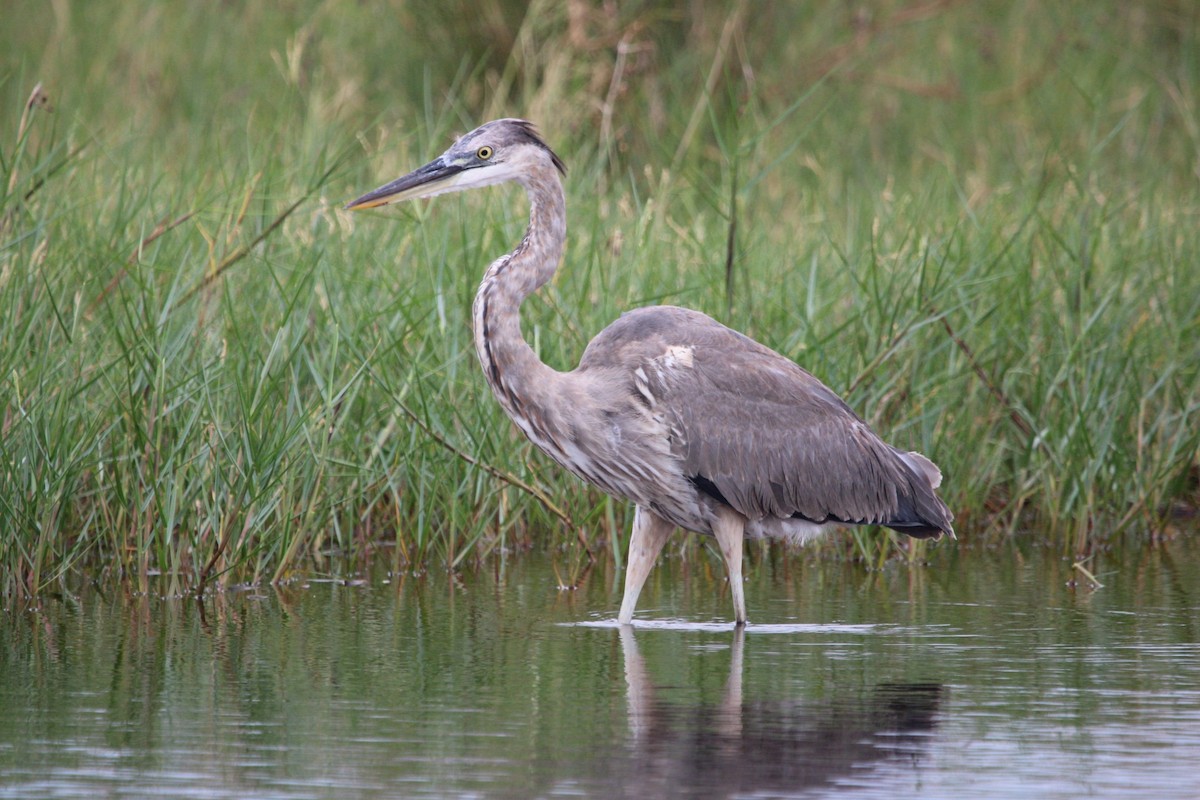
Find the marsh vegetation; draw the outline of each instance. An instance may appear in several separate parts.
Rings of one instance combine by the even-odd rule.
[[[10,2],[0,34],[0,572],[4,594],[33,594],[82,575],[112,575],[167,594],[330,569],[330,558],[387,558],[404,570],[459,568],[502,551],[556,547],[568,573],[592,554],[619,562],[630,509],[584,486],[533,451],[490,399],[470,347],[469,302],[483,266],[521,237],[526,208],[513,189],[351,219],[344,201],[419,164],[486,117],[530,117],[567,162],[571,233],[564,270],[524,308],[526,333],[548,364],[570,369],[590,337],[625,309],[660,301],[698,308],[788,355],[822,378],[892,442],[931,454],[947,474],[944,493],[966,546],[1031,534],[1072,556],[1102,544],[1138,547],[1170,535],[1197,504],[1200,391],[1200,11],[1186,3],[936,3],[664,4],[370,2],[53,4]],[[862,530],[823,547],[872,562],[922,556],[922,548]]]

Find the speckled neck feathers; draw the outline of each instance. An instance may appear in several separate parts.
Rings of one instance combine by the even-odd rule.
[[[519,309],[523,300],[552,277],[562,257],[566,233],[565,201],[560,180],[553,163],[544,163],[530,170],[520,179],[530,201],[530,222],[522,241],[513,252],[494,261],[486,271],[474,301],[473,320],[476,349],[487,380],[497,398],[510,414],[538,387],[558,376],[557,372],[541,362],[523,337],[520,326]]]

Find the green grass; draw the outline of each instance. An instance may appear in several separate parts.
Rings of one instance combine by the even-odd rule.
[[[29,3],[10,8],[0,39],[0,552],[3,593],[39,593],[81,576],[119,576],[136,590],[176,593],[231,583],[276,580],[383,552],[401,569],[457,569],[495,552],[550,545],[580,554],[622,540],[630,510],[565,475],[518,435],[489,396],[470,347],[469,304],[483,267],[520,238],[526,209],[516,190],[498,190],[361,216],[341,212],[344,201],[427,160],[476,123],[502,114],[532,117],[567,162],[571,238],[563,272],[525,307],[525,332],[548,363],[570,369],[591,337],[624,309],[660,301],[697,307],[779,349],[836,388],[892,443],[925,451],[941,465],[963,545],[1031,534],[1073,554],[1102,543],[1138,546],[1174,532],[1178,513],[1195,509],[1200,438],[1200,113],[1200,13],[1183,3],[885,3],[854,17],[839,3],[788,6],[628,4],[614,19],[545,3],[397,3],[187,4]],[[905,543],[862,531],[827,544],[873,563],[903,550]],[[26,105],[39,80],[50,103]]]

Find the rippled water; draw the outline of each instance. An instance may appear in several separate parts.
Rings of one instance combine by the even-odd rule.
[[[842,564],[760,555],[746,563],[751,624],[743,635],[733,631],[719,563],[703,555],[664,564],[650,577],[633,630],[614,625],[620,580],[610,564],[599,565],[574,592],[556,588],[570,564],[526,555],[467,576],[394,579],[381,570],[355,585],[318,581],[284,589],[234,592],[204,602],[132,598],[92,590],[6,610],[0,624],[0,797],[813,797],[1200,797],[1200,547],[1183,539],[1169,546],[1089,562],[1103,589],[1071,585],[1081,574],[1051,553],[1017,547],[986,553],[942,546],[928,566],[871,572]]]

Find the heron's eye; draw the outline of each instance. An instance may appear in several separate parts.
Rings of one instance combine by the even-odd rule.
[[[485,145],[479,148],[476,153],[477,158],[481,160],[488,160],[493,156],[494,152],[493,147]]]

